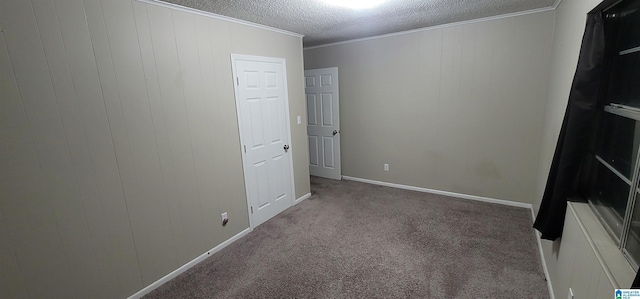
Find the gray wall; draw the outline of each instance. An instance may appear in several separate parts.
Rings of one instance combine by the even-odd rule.
[[[296,124],[295,117],[306,115],[303,90],[302,42],[300,38],[129,0],[23,1],[0,1],[0,238],[0,298],[121,298],[132,294],[245,229],[249,226],[229,53],[246,54],[286,58],[291,121],[296,197],[309,193],[306,127]],[[220,224],[220,213],[229,212],[230,224],[223,228]]]
[[[554,11],[538,13],[434,29],[413,33],[305,50],[305,69],[338,66],[340,74],[340,101],[343,175],[460,193],[528,203],[534,203],[542,136],[551,49]],[[383,163],[390,163],[390,172],[383,171]]]

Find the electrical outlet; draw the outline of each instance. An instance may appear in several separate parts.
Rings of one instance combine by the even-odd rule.
[[[389,171],[389,164],[384,164],[383,167],[384,167],[384,171]]]
[[[226,224],[227,224],[229,220],[228,218],[228,214],[229,213],[225,212],[221,214],[222,222],[222,226],[226,226]]]
[[[568,299],[573,299],[574,297],[573,292],[571,288],[569,288],[568,295]]]

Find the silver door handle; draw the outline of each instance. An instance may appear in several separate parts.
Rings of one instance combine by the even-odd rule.
[[[334,130],[333,132],[333,136],[335,136],[338,132],[338,130]]]
[[[286,153],[290,147],[288,146],[290,145],[284,145],[284,149]]]

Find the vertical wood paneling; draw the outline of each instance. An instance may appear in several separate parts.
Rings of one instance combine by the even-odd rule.
[[[503,167],[507,164],[501,156],[502,146],[499,141],[502,125],[493,125],[499,123],[500,114],[495,113],[496,109],[495,101],[500,99],[491,96],[496,79],[501,77],[496,75],[496,69],[503,65],[500,61],[495,59],[494,52],[510,47],[499,41],[505,38],[503,33],[500,29],[508,26],[509,18],[490,22],[481,22],[474,25],[476,32],[473,37],[474,43],[474,53],[472,79],[469,83],[472,94],[467,96],[470,100],[464,109],[464,115],[475,120],[471,125],[471,133],[467,138],[467,145],[471,151],[476,151],[479,156],[484,157],[480,163],[487,166],[487,170],[494,172],[486,175],[477,175],[476,162],[472,160],[467,165],[467,176],[464,180],[471,187],[481,191],[483,187],[489,189],[503,189],[500,183],[504,181],[494,169]],[[500,57],[506,59],[509,57]],[[491,169],[492,165],[496,167]]]
[[[519,53],[520,59],[514,60],[512,64],[513,70],[510,78],[514,81],[510,84],[518,89],[513,96],[531,99],[518,105],[512,104],[506,108],[517,109],[530,112],[517,118],[512,115],[510,120],[530,124],[526,126],[516,126],[507,128],[505,138],[515,138],[519,136],[534,136],[511,146],[510,153],[517,153],[532,149],[534,149],[536,157],[540,157],[540,153],[545,123],[538,115],[545,115],[545,107],[540,105],[541,99],[546,99],[549,82],[550,67],[547,67],[551,59],[552,41],[552,34],[531,30],[535,22],[541,22],[531,17],[515,19],[514,27],[521,28],[518,35],[514,36],[514,52]],[[521,170],[512,169],[507,175],[515,178],[514,183],[522,187],[522,191],[531,194],[532,203],[541,198],[536,195],[536,185],[531,183],[537,179],[537,175],[530,171],[523,175]],[[523,160],[521,155],[510,154],[512,164],[519,163]],[[543,45],[546,51],[533,51],[530,44]],[[545,18],[544,23],[553,24],[554,18]],[[534,165],[539,168],[539,164],[535,164],[530,161],[526,161],[525,166]]]
[[[514,169],[512,160],[513,154],[509,149],[512,145],[518,143],[522,137],[504,139],[506,127],[515,126],[505,111],[510,111],[522,101],[513,101],[510,73],[512,69],[510,62],[515,59],[520,59],[518,53],[514,53],[512,41],[520,28],[514,26],[515,18],[507,18],[489,22],[485,22],[475,25],[476,33],[473,38],[475,49],[475,58],[469,64],[473,69],[473,76],[466,83],[472,87],[471,92],[463,97],[470,99],[469,104],[465,106],[464,116],[476,121],[468,124],[471,129],[465,155],[472,157],[475,153],[482,158],[478,160],[471,159],[467,167],[467,174],[465,179],[474,194],[489,195],[488,190],[505,190],[504,198],[514,198],[507,193],[512,189],[510,185],[515,178],[507,173]],[[505,145],[504,140],[519,140]],[[541,32],[540,26],[534,29]],[[538,47],[534,51],[541,51]]]
[[[556,298],[566,298],[570,287],[572,290],[575,298],[602,298],[613,297],[613,286],[605,272],[594,251],[573,212],[568,210],[562,239],[557,257],[557,266],[553,272],[555,280],[552,281],[555,295]],[[595,221],[595,219],[587,220],[589,221]]]
[[[69,205],[78,209],[61,213],[73,213],[73,217],[83,217],[78,222],[71,224],[83,229],[69,239],[69,243],[74,244],[71,240],[92,235],[87,222],[87,210],[85,202],[97,198],[97,191],[90,165],[90,160],[85,138],[84,128],[76,102],[76,95],[68,66],[67,59],[55,6],[52,1],[33,1],[37,19],[56,97],[66,138],[73,174],[65,180],[72,180],[77,189],[73,203]],[[105,281],[101,276],[104,270],[102,265],[98,264],[95,253],[97,248],[94,242],[84,242],[73,245],[73,249],[70,253],[80,258],[73,259],[77,264],[73,266],[71,274],[75,277],[77,294],[89,295],[94,287],[105,288],[100,284]]]
[[[127,297],[247,227],[248,220],[229,56],[233,37],[251,41],[235,50],[242,52],[255,49],[255,40],[290,39],[298,42],[273,45],[256,51],[257,55],[288,57],[292,53],[301,57],[300,40],[235,24],[129,0],[32,0],[34,1],[0,1],[0,154],[0,267],[0,298],[120,298]],[[222,229],[219,214],[228,210],[231,223]],[[302,76],[302,66],[295,61],[293,75]]]
[[[463,39],[465,32],[462,26],[443,28],[441,77],[440,96],[438,100],[439,113],[437,119],[439,129],[437,137],[440,142],[435,142],[437,152],[442,153],[447,153],[442,156],[445,167],[438,170],[440,176],[442,176],[447,190],[453,190],[459,174],[466,172],[467,158],[463,152],[466,147],[466,139],[462,137],[466,135],[466,123],[470,122],[464,117],[457,119],[450,116],[466,110],[463,104],[466,99],[461,98],[463,90],[459,83],[463,74],[463,60],[465,53],[469,51],[468,42]]]
[[[122,190],[123,194],[110,194],[115,197],[109,199],[109,202],[113,201],[118,202],[121,197],[124,201],[130,224],[129,229],[133,236],[136,253],[138,259],[135,264],[136,270],[131,275],[138,276],[131,281],[143,284],[139,247],[148,247],[149,242],[144,235],[145,231],[140,223],[144,221],[129,208],[129,198],[134,198],[133,203],[138,195],[137,180],[133,167],[133,158],[130,151],[122,108],[114,71],[106,28],[102,11],[102,3],[98,0],[85,0],[84,5],[92,46],[92,50],[95,55],[95,63],[97,71],[109,128],[110,140],[113,144],[120,187],[111,191]],[[110,174],[111,164],[105,162],[109,160],[101,161],[106,175]],[[104,152],[110,153],[110,149]]]
[[[84,6],[81,0],[71,1],[57,1],[55,7],[58,14],[58,21],[61,31],[67,58],[72,57],[68,62],[72,83],[76,95],[73,114],[82,124],[74,124],[73,127],[83,128],[83,134],[77,142],[84,142],[82,150],[71,154],[72,157],[86,155],[77,167],[83,186],[91,186],[92,196],[83,196],[85,209],[97,260],[104,261],[100,266],[101,281],[96,285],[103,284],[104,290],[110,290],[103,294],[105,298],[122,297],[140,288],[142,284],[137,266],[137,260],[119,175],[110,131],[87,23],[84,13]]]
[[[18,262],[17,256],[12,244],[10,236],[6,226],[4,217],[0,208],[0,269],[3,269],[0,272],[0,298],[28,298],[28,290]]]
[[[26,125],[26,120],[16,84],[12,66],[8,54],[4,36],[4,31],[0,29],[0,100],[0,126],[3,130],[0,134],[0,170],[0,190],[4,190],[17,179],[36,174],[38,168],[37,159],[31,160],[27,157],[35,157],[30,140],[31,134]],[[24,274],[20,267],[15,245],[11,237],[3,211],[7,206],[5,201],[16,200],[7,196],[0,196],[0,268],[5,270],[0,272],[0,298],[29,298]],[[3,20],[1,11],[0,20]]]
[[[199,46],[196,34],[197,30],[206,30],[208,27],[196,27],[195,21],[202,17],[195,17],[187,13],[177,11],[172,13],[174,23],[178,58],[184,86],[185,105],[190,134],[190,143],[193,162],[193,169],[189,169],[193,179],[190,189],[197,193],[191,195],[186,203],[183,214],[184,219],[190,219],[184,225],[193,229],[188,229],[192,235],[188,238],[204,241],[206,239],[197,237],[208,235],[210,230],[203,219],[215,220],[220,218],[220,210],[203,210],[203,201],[212,201],[215,195],[214,191],[207,187],[215,184],[215,179],[212,174],[214,168],[211,149],[211,143],[212,135],[207,122],[208,118],[204,100],[204,80],[202,71]],[[205,242],[195,243],[189,254],[195,256],[206,249]],[[207,224],[219,226],[220,221],[207,222]]]
[[[11,231],[11,236],[16,244],[19,262],[26,273],[28,283],[37,284],[30,291],[30,295],[36,297],[68,297],[70,290],[79,280],[71,275],[71,269],[79,266],[77,261],[72,261],[68,251],[73,251],[71,239],[80,235],[80,230],[87,227],[81,218],[81,206],[74,205],[76,199],[74,181],[66,179],[73,176],[70,166],[68,151],[49,72],[33,8],[30,2],[22,1],[2,1],[0,10],[11,13],[2,14],[3,27],[6,45],[11,59],[25,114],[30,128],[41,169],[41,175],[19,178],[9,181],[4,191],[12,196],[3,200],[3,211]],[[78,213],[64,218],[63,212],[73,212]],[[58,257],[50,260],[43,252]]]
[[[171,213],[169,202],[174,201],[179,198],[176,192],[176,180],[171,157],[171,151],[170,142],[166,125],[158,76],[158,70],[155,60],[155,52],[151,37],[150,27],[146,4],[138,3],[134,2],[133,5],[144,71],[145,73],[149,104],[154,127],[157,146],[166,195],[166,201],[164,205],[168,209],[170,217],[168,220],[171,224],[175,235],[181,233],[175,229],[181,228],[179,218],[174,218],[175,213]],[[172,247],[177,264],[178,258],[176,250],[177,246],[174,237]]]
[[[40,177],[17,177],[13,179],[3,181],[3,193],[7,194],[7,200],[2,202],[2,209],[11,240],[14,247],[20,268],[20,273],[13,273],[10,282],[21,284],[20,280],[24,279],[24,284],[28,286],[29,296],[33,298],[58,297],[69,297],[71,290],[69,270],[65,261],[66,257],[60,239],[59,233],[55,224],[56,219],[51,210],[51,205],[40,199],[46,198],[47,192],[44,186],[44,180]],[[55,255],[55,259],[49,258]]]
[[[219,202],[224,198],[226,190],[230,189],[219,187],[230,184],[230,178],[224,175],[223,156],[219,150],[221,137],[225,133],[222,125],[221,118],[217,114],[221,112],[219,106],[220,98],[216,91],[216,83],[219,79],[216,73],[214,55],[212,55],[213,42],[209,37],[209,30],[210,20],[203,18],[197,18],[195,22],[198,53],[203,93],[203,106],[202,111],[205,123],[203,129],[207,143],[199,151],[203,152],[207,151],[210,156],[207,164],[200,166],[199,170],[203,175],[199,182],[201,186],[201,205],[203,209],[204,224],[206,228],[205,237],[209,242],[217,243],[223,241],[221,222],[221,218],[215,217],[222,213]],[[234,220],[241,220],[240,215],[234,215]]]
[[[577,243],[572,245],[576,247],[575,259],[572,268],[570,269],[571,277],[569,285],[572,289],[575,298],[585,298],[589,295],[588,288],[582,286],[587,286],[591,279],[592,272],[594,269],[594,265],[599,265],[599,264],[593,250],[585,238],[579,239]]]
[[[188,186],[192,186],[193,174],[190,170],[193,166],[187,117],[185,109],[183,88],[184,84],[178,61],[173,23],[172,12],[156,6],[147,6],[151,34],[160,89],[160,94],[168,140],[175,183],[175,198],[170,198],[168,202],[169,215],[175,231],[175,240],[176,252],[178,260],[184,260],[188,255],[189,242],[186,237],[187,230],[183,216],[183,199],[188,199],[195,190],[190,190]]]
[[[181,215],[186,231],[185,237],[192,240],[207,233],[204,225],[200,199],[200,195],[203,191],[199,183],[206,178],[204,173],[198,173],[194,160],[200,161],[201,165],[206,167],[211,161],[201,154],[206,154],[204,147],[208,139],[206,132],[206,125],[203,121],[201,113],[205,111],[200,106],[202,99],[202,81],[198,58],[197,42],[195,36],[193,22],[194,17],[182,12],[174,11],[172,14],[179,71],[184,101],[183,103],[186,122],[186,143],[183,149],[186,160],[181,165],[180,173],[184,174],[178,185],[183,188],[180,192],[184,199],[181,203]],[[205,248],[203,243],[193,242],[184,250],[182,258],[186,262],[194,257]],[[201,237],[199,241],[205,241]]]
[[[4,36],[4,32],[0,30],[0,96],[3,100],[0,103],[0,124],[2,127],[2,133],[0,136],[2,143],[0,159],[0,168],[4,170],[0,174],[0,181],[14,177],[37,175],[40,168],[32,138],[32,134],[28,125],[24,109],[18,89]]]
[[[174,238],[171,223],[167,221],[169,215],[165,204],[166,198],[149,104],[147,94],[136,28],[133,13],[131,1],[123,0],[121,1],[102,1],[102,5],[111,54],[112,61],[126,128],[129,147],[133,160],[133,167],[137,182],[137,196],[127,197],[128,207],[130,212],[140,218],[139,228],[133,228],[135,238],[145,238],[149,241],[143,246],[137,246],[143,282],[148,283],[155,281],[171,270],[180,265],[175,262],[175,254],[173,250]]]
[[[439,128],[438,115],[441,80],[442,42],[443,34],[441,30],[434,30],[425,35],[425,38],[420,40],[419,49],[418,62],[416,67],[418,68],[417,77],[421,79],[415,84],[418,86],[416,100],[416,107],[412,110],[416,119],[423,119],[427,122],[425,126],[421,128],[415,128],[411,134],[424,135],[423,139],[416,139],[416,143],[412,152],[425,158],[415,161],[410,161],[405,167],[416,169],[431,169],[444,168],[442,159],[438,157],[436,151],[430,148],[432,144],[431,140],[437,139]],[[411,179],[410,185],[417,185],[421,184],[420,179],[416,177]],[[442,185],[443,178],[437,176],[435,184]],[[435,96],[424,99],[424,95],[431,94]]]
[[[574,217],[569,217],[565,223],[565,231],[569,232],[562,240],[562,245],[558,254],[558,263],[557,267],[558,271],[557,280],[553,282],[554,290],[556,298],[562,298],[567,297],[569,287],[571,282],[572,274],[571,270],[575,263],[575,259],[577,248],[576,246],[579,245],[579,238],[585,238],[580,229]]]
[[[454,85],[458,92],[452,102],[457,103],[453,107],[463,113],[463,117],[457,118],[449,117],[447,121],[457,123],[452,126],[459,130],[460,135],[452,134],[451,137],[455,136],[455,142],[461,146],[454,149],[450,148],[447,149],[448,153],[458,152],[450,156],[459,161],[460,167],[452,180],[454,188],[461,191],[465,194],[476,194],[482,196],[487,196],[482,187],[472,184],[478,175],[472,171],[477,162],[475,155],[477,150],[485,146],[481,144],[471,144],[468,135],[484,134],[488,133],[483,128],[486,122],[485,118],[488,114],[482,114],[478,108],[485,104],[476,95],[479,91],[475,83],[474,75],[476,71],[475,60],[485,58],[476,56],[476,48],[477,40],[483,37],[485,34],[479,30],[478,26],[462,26],[462,32],[460,32],[461,48],[459,77],[455,78],[455,84]],[[440,137],[449,134],[447,131],[440,131]],[[460,183],[461,178],[465,183]]]

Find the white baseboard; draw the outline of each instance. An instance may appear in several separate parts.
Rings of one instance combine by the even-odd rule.
[[[540,233],[536,230],[534,229],[537,242],[539,250],[541,261],[543,269],[547,283],[548,288],[550,297],[550,299],[555,299],[555,297],[551,280],[550,275],[548,271],[544,254],[541,242],[541,237]]]
[[[311,196],[311,193],[308,193],[304,195],[294,201],[293,205],[296,205],[307,199]]]
[[[539,252],[545,277],[549,291],[550,299],[554,299],[555,297],[551,280],[550,275],[548,270],[544,253],[541,242],[541,235],[539,231],[535,229],[534,228],[535,235],[539,250]],[[531,209],[532,222],[535,222],[536,215],[534,210],[532,206]]]
[[[247,228],[239,233],[232,237],[215,247],[192,260],[179,268],[175,270],[132,295],[127,298],[130,299],[136,299],[140,298],[149,293],[163,284],[176,277],[182,273],[196,265],[208,257],[226,247],[237,240],[248,234],[251,230],[251,228]]]
[[[342,176],[342,179],[384,186],[427,193],[442,195],[478,201],[493,203],[524,208],[532,209],[532,205],[530,204],[506,200],[497,199],[465,194],[451,192],[425,188],[378,181],[366,179],[347,176]]]

